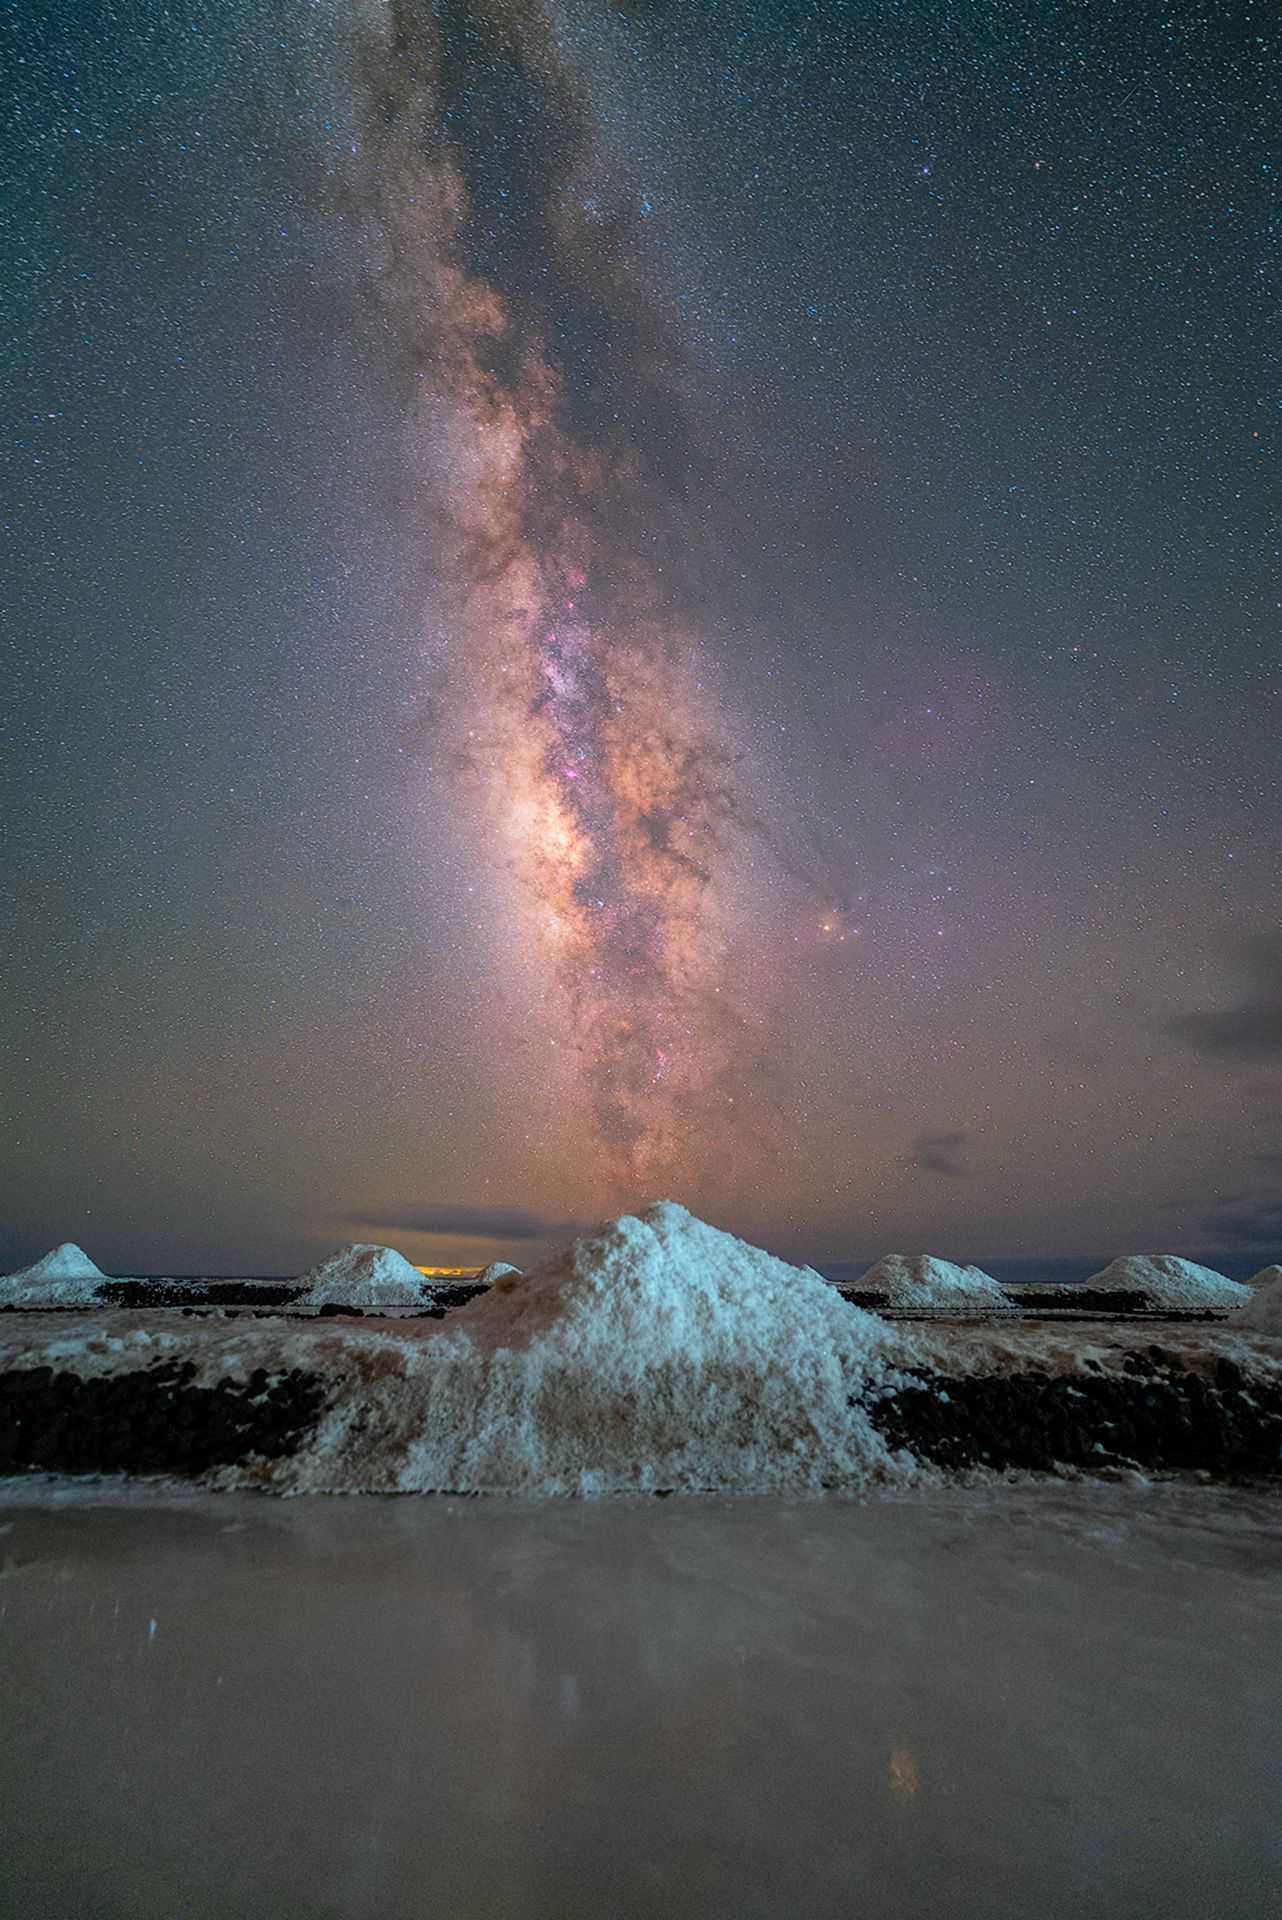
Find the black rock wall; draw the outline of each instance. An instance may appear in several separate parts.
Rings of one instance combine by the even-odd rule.
[[[227,1379],[209,1388],[193,1384],[196,1368],[191,1362],[166,1364],[127,1374],[86,1378],[45,1366],[0,1373],[0,1473],[22,1471],[195,1474],[254,1456],[272,1458],[292,1453],[322,1411],[326,1395],[320,1378],[295,1369],[272,1380],[261,1368],[244,1384]]]
[[[1051,1472],[1063,1466],[1093,1469],[1109,1464],[1166,1470],[1203,1470],[1222,1476],[1256,1476],[1282,1473],[1282,1386],[1247,1379],[1233,1362],[1220,1358],[1211,1377],[1182,1368],[1159,1347],[1126,1355],[1121,1373],[1106,1374],[1088,1360],[1085,1372],[1062,1378],[1035,1368],[1019,1374],[945,1378],[919,1373],[919,1383],[886,1397],[871,1415],[887,1441],[946,1468],[992,1467]]]

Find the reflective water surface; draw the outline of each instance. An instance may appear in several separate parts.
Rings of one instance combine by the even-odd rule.
[[[1152,1916],[1277,1915],[1282,1903],[1282,1498],[1210,1488],[1003,1489],[869,1503],[694,1500],[586,1504],[58,1494],[11,1487],[0,1498],[0,1801],[0,1914],[174,1920],[183,1917],[665,1916]]]

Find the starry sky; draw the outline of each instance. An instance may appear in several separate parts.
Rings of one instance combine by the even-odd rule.
[[[1175,1250],[1247,1273],[1282,1249],[1282,636],[1279,15],[1265,4],[692,0],[436,5],[416,0],[54,0],[5,14],[3,67],[18,78],[0,134],[0,294],[7,368],[1,450],[4,865],[0,1266],[74,1238],[110,1272],[293,1272],[345,1239],[385,1239],[421,1262],[526,1261],[577,1223],[665,1194],[789,1257],[855,1267],[893,1248],[971,1259]]]

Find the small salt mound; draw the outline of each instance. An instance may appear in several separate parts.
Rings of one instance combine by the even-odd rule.
[[[901,1379],[894,1366],[910,1349],[885,1323],[850,1306],[827,1282],[700,1222],[674,1203],[660,1202],[637,1217],[623,1216],[524,1276],[512,1276],[455,1314],[416,1353],[421,1400],[417,1438],[407,1436],[401,1488],[558,1493],[659,1489],[752,1489],[851,1486],[910,1473],[916,1463],[889,1450],[869,1417],[868,1406]]]
[[[89,1257],[75,1243],[62,1243],[29,1267],[0,1278],[0,1305],[27,1306],[34,1307],[92,1303],[97,1297],[97,1286],[107,1278]]]
[[[423,1304],[430,1290],[425,1287],[423,1276],[398,1252],[385,1246],[355,1242],[341,1248],[301,1277],[304,1294],[293,1303],[291,1311],[314,1309],[329,1304],[368,1308]]]
[[[890,1307],[905,1311],[985,1313],[1017,1311],[995,1279],[977,1267],[959,1265],[934,1256],[889,1254],[870,1267],[860,1280],[860,1291],[885,1290]]]
[[[1250,1297],[1244,1305],[1233,1314],[1234,1328],[1241,1328],[1282,1337],[1282,1265],[1273,1264],[1264,1268],[1251,1277],[1249,1284]]]
[[[476,1278],[475,1283],[489,1288],[509,1276],[522,1277],[522,1270],[512,1265],[500,1261],[492,1263],[483,1270]]]
[[[1087,1288],[1099,1291],[1138,1292],[1145,1294],[1152,1306],[1178,1312],[1229,1311],[1248,1300],[1250,1290],[1219,1273],[1177,1256],[1164,1254],[1120,1256],[1085,1282]]]

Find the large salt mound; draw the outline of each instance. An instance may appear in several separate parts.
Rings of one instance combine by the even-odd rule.
[[[0,1305],[40,1307],[91,1303],[96,1299],[98,1285],[108,1278],[75,1243],[62,1243],[29,1267],[0,1278]]]
[[[951,1311],[971,1313],[1012,1312],[1016,1311],[997,1281],[978,1267],[960,1265],[929,1255],[894,1254],[886,1255],[865,1272],[859,1283],[861,1291],[885,1290],[889,1306],[904,1311]]]
[[[1154,1307],[1183,1312],[1228,1311],[1249,1301],[1249,1289],[1219,1273],[1177,1256],[1164,1254],[1121,1256],[1086,1281],[1086,1288],[1098,1291],[1143,1292]]]
[[[665,1201],[611,1223],[524,1276],[511,1277],[458,1312],[411,1353],[417,1433],[402,1430],[400,1488],[552,1493],[669,1489],[816,1489],[905,1476],[916,1466],[909,1456],[891,1453],[869,1418],[868,1406],[901,1381],[894,1367],[913,1358],[910,1345],[879,1320],[848,1305],[829,1284],[701,1222],[677,1205]],[[338,1456],[346,1446],[338,1424],[330,1444]]]
[[[1282,1265],[1273,1264],[1254,1274],[1249,1282],[1250,1298],[1233,1316],[1233,1326],[1282,1337]]]
[[[290,1310],[305,1310],[333,1304],[365,1308],[423,1304],[427,1292],[423,1276],[396,1250],[376,1244],[354,1243],[341,1248],[300,1277],[304,1292]]]

